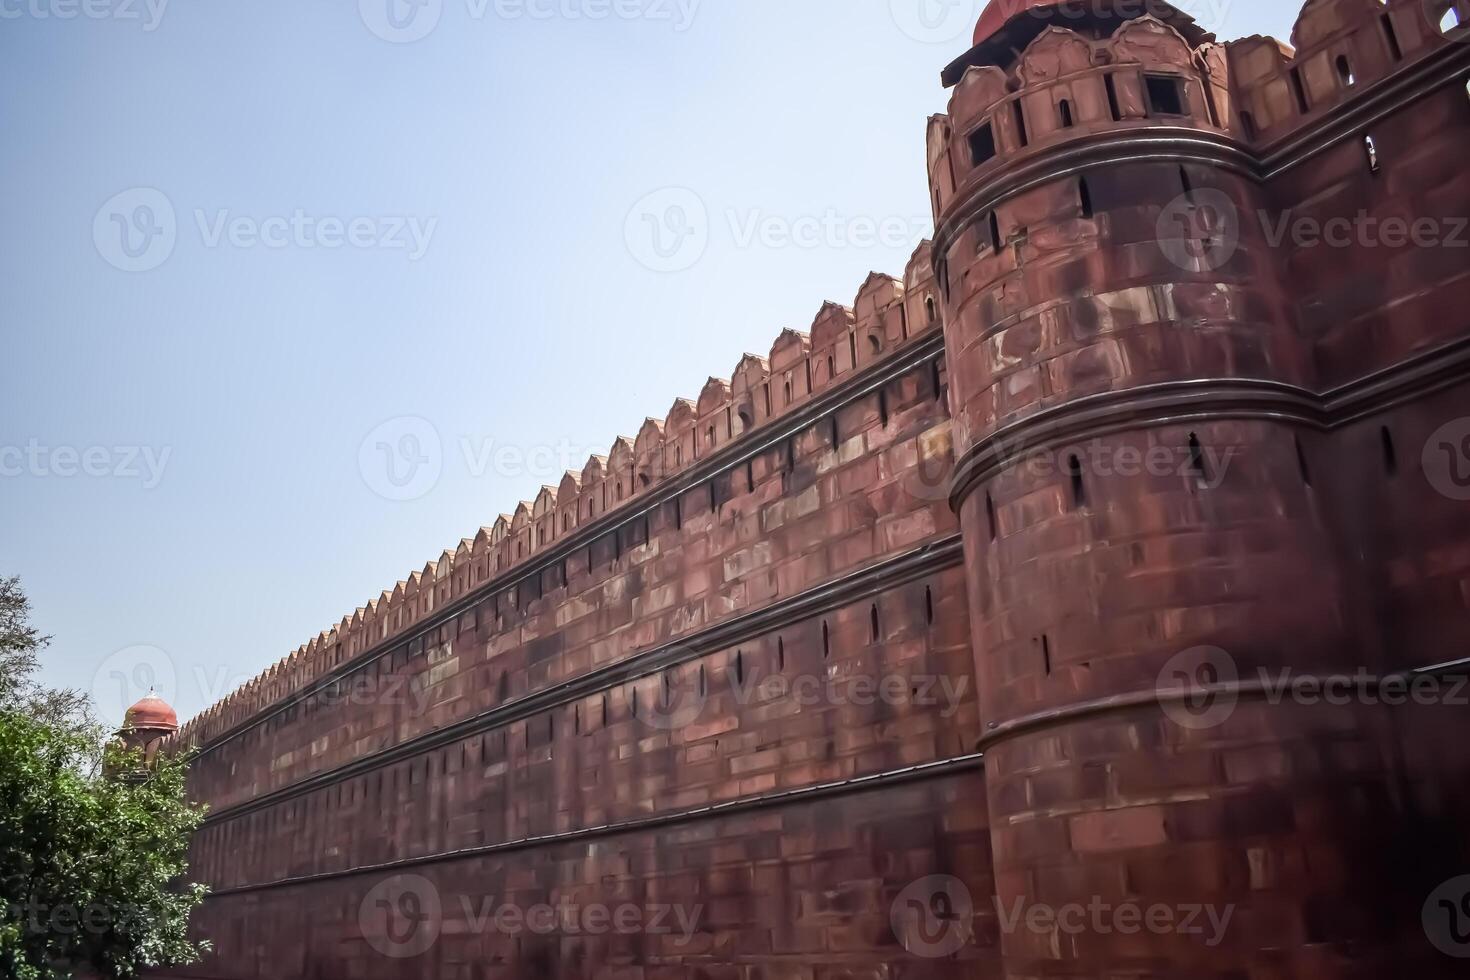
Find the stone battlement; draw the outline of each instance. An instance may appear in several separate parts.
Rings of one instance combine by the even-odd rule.
[[[710,377],[697,399],[677,398],[664,420],[646,419],[636,438],[618,437],[606,456],[593,455],[579,472],[568,472],[558,487],[544,486],[534,501],[527,501],[411,574],[184,725],[172,744],[204,746],[370,649],[402,639],[443,608],[516,571],[578,531],[636,506],[664,484],[808,403],[853,374],[890,356],[912,337],[939,329],[928,241],[916,249],[902,280],[873,272],[862,285],[851,307],[824,302],[807,333],[786,329],[778,336],[767,357],[745,354],[729,380]]]

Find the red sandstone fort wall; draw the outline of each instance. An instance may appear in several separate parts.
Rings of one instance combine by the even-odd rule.
[[[1379,977],[1394,969],[1431,977],[1446,964],[1424,954],[1418,902],[1468,855],[1457,831],[1470,811],[1470,762],[1453,709],[1269,704],[1248,694],[1215,726],[1179,725],[1157,688],[1168,665],[1188,647],[1225,650],[1239,674],[1419,668],[1462,656],[1470,636],[1470,549],[1462,504],[1424,480],[1419,453],[1466,406],[1464,262],[1454,249],[1318,247],[1271,235],[1279,220],[1470,215],[1470,47],[1438,37],[1418,0],[1312,0],[1287,47],[1264,37],[1220,45],[1179,16],[1074,30],[1019,21],[954,65],[952,105],[927,128],[936,242],[917,251],[903,281],[871,276],[851,309],[826,303],[807,334],[791,331],[610,451],[374,600],[183,730],[175,743],[201,746],[189,789],[214,809],[193,847],[194,872],[216,890],[197,920],[219,950],[198,976],[728,978],[742,980],[1004,976]],[[1021,901],[1057,909],[1096,901],[1204,904],[1236,911],[1235,926],[1212,947],[1186,935],[1000,930],[995,909]],[[507,904],[673,903],[699,916],[685,943],[645,929],[600,937],[487,930],[465,911],[490,897]],[[964,883],[966,902],[904,913],[909,885],[932,874]],[[924,947],[934,918],[973,924],[953,956]],[[419,952],[403,917],[432,898],[434,942]],[[1098,466],[1099,447],[1111,461],[1165,457],[1171,465],[1142,475]],[[853,698],[861,682],[893,684],[890,697]],[[818,677],[819,696],[805,702],[788,683]]]

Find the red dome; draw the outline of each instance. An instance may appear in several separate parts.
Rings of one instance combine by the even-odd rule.
[[[137,729],[163,729],[176,730],[179,726],[177,715],[173,708],[154,694],[150,694],[128,709],[125,718],[125,726]]]
[[[979,45],[989,40],[1014,18],[1032,9],[1044,7],[1056,7],[1060,0],[990,0],[980,17],[975,29],[974,44]]]

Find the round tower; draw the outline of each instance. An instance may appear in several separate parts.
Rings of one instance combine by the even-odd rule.
[[[116,740],[124,749],[141,751],[146,765],[153,762],[162,743],[179,730],[179,723],[176,711],[152,691],[127,710],[123,724],[116,734]]]
[[[1378,977],[1404,961],[1390,951],[1421,906],[1382,830],[1395,823],[1393,765],[1381,747],[1384,718],[1363,707],[1272,698],[1265,680],[1354,669],[1374,662],[1352,629],[1338,546],[1315,509],[1304,443],[1319,433],[1309,347],[1300,336],[1259,222],[1239,219],[1267,207],[1247,135],[1233,131],[1225,51],[1189,17],[1164,3],[991,0],[977,27],[974,47],[943,73],[953,92],[947,113],[930,120],[928,154],[957,462],[950,495],[963,531],[1003,948],[1009,977]]]

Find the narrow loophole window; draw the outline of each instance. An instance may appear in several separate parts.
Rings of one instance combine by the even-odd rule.
[[[734,672],[737,683],[743,685],[745,675],[744,671],[743,652],[737,649],[734,662]]]
[[[839,446],[840,440],[840,436],[837,417],[835,413],[829,417],[829,432],[831,444],[835,450]]]
[[[1382,25],[1391,56],[1395,60],[1402,60],[1403,56],[1402,47],[1391,15],[1386,13],[1382,15]]]
[[[698,673],[698,690],[701,697],[706,697],[708,692],[707,683],[707,674],[705,666],[701,663]]]
[[[784,672],[786,664],[786,657],[783,637],[778,637],[778,670]]]
[[[996,212],[992,212],[989,216],[989,227],[992,249],[998,252],[1003,243],[999,225],[998,216]]]
[[[830,630],[826,621],[822,621],[822,638],[823,656],[824,660],[829,658],[831,653],[830,640]]]
[[[1088,181],[1084,178],[1079,178],[1079,198],[1082,216],[1085,220],[1094,218],[1094,210],[1092,198]]]
[[[1087,506],[1087,495],[1082,465],[1077,455],[1071,455],[1068,460],[1067,468],[1070,480],[1072,504],[1073,509],[1080,509]]]
[[[1390,477],[1396,476],[1398,472],[1398,462],[1396,446],[1392,432],[1386,425],[1380,428],[1380,438],[1385,470]]]
[[[998,535],[998,531],[996,511],[993,499],[991,493],[987,492],[985,498],[986,512],[988,523],[990,538],[993,541],[997,540]]]
[[[1189,463],[1191,472],[1202,485],[1209,480],[1207,463],[1202,445],[1196,433],[1191,433],[1189,439]]]
[[[925,594],[926,624],[933,625],[935,618],[935,613],[932,587],[926,586]]]
[[[1049,636],[1043,634],[1040,640],[1040,643],[1044,669],[1046,676],[1051,676],[1053,670],[1052,659]]]
[[[1012,103],[1013,110],[1019,145],[1025,148],[1029,142],[1029,137],[1027,129],[1023,105],[1019,100]]]
[[[881,633],[878,607],[875,603],[870,606],[870,629],[872,642],[876,643],[880,638]]]
[[[1062,99],[1058,105],[1061,126],[1064,128],[1072,128],[1075,124],[1070,100]]]
[[[1310,113],[1310,107],[1299,67],[1292,67],[1290,74],[1291,85],[1300,113],[1305,114]]]
[[[1300,474],[1304,484],[1310,489],[1312,486],[1312,476],[1306,453],[1299,437],[1294,439],[1295,448]]]
[[[886,389],[880,389],[878,393],[878,402],[881,426],[885,429],[889,424],[890,418],[887,398]]]

